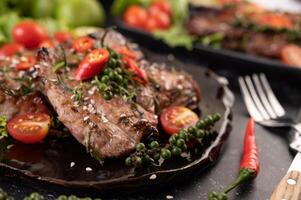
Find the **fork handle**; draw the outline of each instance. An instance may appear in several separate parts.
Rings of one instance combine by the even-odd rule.
[[[272,194],[270,200],[284,200],[282,199],[289,200],[300,200],[301,196],[301,172],[295,171],[291,171],[285,175],[280,182]]]

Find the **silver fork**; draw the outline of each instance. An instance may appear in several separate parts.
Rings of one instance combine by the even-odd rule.
[[[271,88],[271,87],[265,75],[261,73],[262,74],[254,74],[251,76],[239,77],[238,81],[239,81],[240,88],[248,111],[252,118],[258,123],[264,126],[269,127],[289,127],[294,128],[297,132],[301,134],[301,123],[295,123],[292,119],[287,117],[284,109],[279,102]]]

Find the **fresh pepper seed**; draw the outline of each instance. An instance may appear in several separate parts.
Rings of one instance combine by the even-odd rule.
[[[140,143],[136,145],[136,149],[137,151],[141,151],[145,149],[145,145],[142,143]]]
[[[185,140],[181,138],[177,140],[176,146],[181,148],[182,147],[184,146],[185,142]]]
[[[152,141],[149,146],[150,146],[151,149],[154,149],[159,147],[159,143],[156,141]]]
[[[204,130],[198,130],[196,134],[196,137],[200,139],[201,138],[203,138],[205,134]]]
[[[163,148],[161,151],[161,154],[162,158],[167,159],[169,159],[171,156],[171,152],[167,149]]]
[[[172,150],[172,154],[175,155],[179,155],[183,152],[182,151],[179,147],[174,147]]]
[[[125,163],[127,166],[131,166],[132,165],[132,161],[131,157],[127,157],[125,161]]]

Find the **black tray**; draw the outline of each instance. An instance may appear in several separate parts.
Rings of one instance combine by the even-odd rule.
[[[209,61],[210,67],[217,68],[236,69],[234,70],[242,71],[246,70],[254,72],[264,72],[274,74],[278,74],[278,76],[281,71],[281,75],[285,75],[290,76],[296,78],[301,76],[301,68],[284,64],[278,60],[265,58],[245,53],[224,49],[216,49],[199,44],[195,44],[191,52],[183,47],[178,47],[174,48],[174,52],[190,54],[197,56],[201,59]],[[123,23],[120,18],[114,18],[114,21],[117,26],[119,31],[133,38],[139,42],[139,41],[150,46],[156,46],[160,48],[170,49],[170,47],[161,40],[155,39],[150,33],[130,27]]]

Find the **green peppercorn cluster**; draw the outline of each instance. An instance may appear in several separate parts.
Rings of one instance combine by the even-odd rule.
[[[216,133],[211,130],[214,124],[221,119],[220,114],[213,114],[197,122],[196,126],[192,126],[187,129],[181,129],[178,133],[173,135],[169,137],[168,143],[163,145],[164,146],[160,145],[158,141],[152,141],[150,144],[146,145],[144,143],[140,143],[136,145],[136,151],[128,157],[126,158],[125,163],[128,166],[133,166],[138,167],[143,164],[150,165],[158,165],[158,162],[160,159],[165,160],[169,159],[173,156],[178,156],[182,153],[188,150],[187,144],[191,141],[198,139],[208,138],[210,139]]]
[[[104,71],[99,75],[95,77],[95,80],[97,84],[99,90],[102,94],[104,98],[104,99],[109,100],[114,96],[114,94],[120,95],[126,98],[130,98],[134,97],[132,93],[128,91],[128,86],[132,79],[131,78],[132,76],[130,72],[125,68],[123,63],[121,60],[121,55],[120,55],[113,50],[109,48],[107,48],[110,53],[110,58],[105,67]]]
[[[43,196],[40,194],[36,192],[33,193],[29,196],[24,198],[23,200],[44,200],[45,199],[44,196]]]
[[[89,197],[80,198],[74,195],[67,196],[65,195],[61,195],[55,200],[92,200],[94,199]],[[33,193],[29,196],[24,198],[23,200],[43,200],[45,199],[44,196],[43,196],[38,193],[35,192]],[[96,199],[93,200],[101,200],[100,198],[96,198]]]
[[[209,200],[227,200],[228,199],[226,194],[222,192],[221,193],[213,192],[209,194],[208,199]]]

